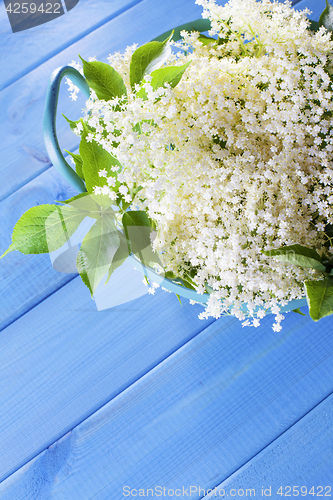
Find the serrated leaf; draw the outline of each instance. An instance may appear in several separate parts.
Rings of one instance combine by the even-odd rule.
[[[76,172],[81,179],[84,180],[83,172],[82,170],[83,162],[81,156],[78,154],[73,153],[67,150],[63,150],[65,151],[72,157],[75,163],[75,168]]]
[[[106,283],[108,282],[113,272],[124,263],[129,255],[129,251],[127,242],[126,238],[123,234],[119,232],[119,246],[113,257],[112,262],[109,268]]]
[[[91,294],[92,296],[93,294],[92,289],[91,289],[87,271],[86,272],[85,265],[85,257],[84,253],[79,250],[79,251],[76,258],[76,266],[81,278],[83,282],[88,288]]]
[[[181,280],[181,284],[186,288],[193,290],[195,290],[195,288],[188,280],[182,279]]]
[[[323,280],[316,281],[314,280],[304,282],[306,290],[307,299],[309,307],[309,312],[312,319],[316,321],[326,316],[333,314],[333,280],[327,277]]]
[[[315,269],[319,271],[325,271],[325,266],[321,262],[321,258],[319,254],[313,249],[296,244],[297,245],[286,246],[276,249],[268,251],[263,251],[264,254],[270,257],[274,257],[276,259],[280,261],[288,262],[299,266],[305,268],[311,268]]]
[[[301,308],[297,308],[291,311],[293,312],[303,316],[306,316],[306,314],[302,313],[300,309]]]
[[[79,150],[83,162],[82,169],[88,193],[93,193],[93,189],[96,185],[102,187],[107,185],[106,178],[99,176],[99,170],[106,170],[108,176],[113,176],[117,175],[110,168],[114,166],[119,166],[121,169],[121,164],[99,144],[95,140],[88,141],[87,138],[88,132],[85,128],[81,140]]]
[[[78,123],[83,123],[81,124],[85,125],[89,132],[95,132],[96,130],[96,128],[83,121],[83,119],[81,118],[75,121],[73,121],[68,118],[63,114],[62,115],[66,120],[69,124],[72,131],[76,128]]]
[[[82,120],[80,119],[79,119],[75,121],[73,121],[68,118],[63,114],[62,115],[66,120],[69,124],[72,131],[74,131],[74,130],[79,122]]]
[[[329,0],[326,0],[326,6],[324,10],[321,14],[319,20],[319,27],[324,26],[328,31],[332,32],[333,30],[333,8],[328,1]]]
[[[83,63],[83,67],[84,75],[90,88],[94,90],[98,98],[98,99],[108,101],[117,97],[119,98],[127,95],[126,87],[120,74],[108,64],[98,61],[93,61],[89,62],[84,60],[79,56]]]
[[[150,42],[138,48],[132,55],[130,66],[130,84],[132,88],[141,82],[145,74],[149,74],[156,69],[164,64],[170,55],[171,53],[171,48],[168,43],[173,33],[163,42],[154,41]]]
[[[154,91],[158,88],[163,87],[166,82],[173,88],[178,84],[182,77],[185,71],[191,62],[190,60],[189,62],[181,66],[176,66],[164,67],[156,70],[151,73],[152,79],[150,83]]]
[[[106,216],[99,218],[91,228],[83,240],[76,261],[78,271],[83,281],[89,289],[92,295],[103,277],[108,271],[111,263],[118,248],[120,243],[119,236],[119,232],[116,227],[114,220]]]
[[[12,238],[12,243],[3,256],[14,250],[18,250],[24,254],[33,254],[48,253],[61,247],[77,229],[86,215],[82,214],[70,206],[61,207],[58,205],[41,205],[33,207],[23,214],[16,224],[13,231]]]
[[[180,304],[181,305],[182,305],[181,298],[180,300],[180,295],[178,294],[176,294],[176,296]]]

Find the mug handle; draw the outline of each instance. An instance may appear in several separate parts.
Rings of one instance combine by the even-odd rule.
[[[90,95],[90,89],[84,77],[74,68],[70,66],[64,66],[54,70],[51,76],[47,91],[43,122],[44,139],[47,152],[53,165],[70,184],[81,193],[86,191],[85,183],[82,180],[66,161],[61,151],[56,134],[56,118],[59,90],[61,81],[66,75],[83,93],[87,100]]]

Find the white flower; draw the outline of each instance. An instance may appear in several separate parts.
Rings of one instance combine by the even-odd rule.
[[[128,192],[128,187],[125,185],[121,185],[118,190],[119,192],[120,193],[124,195],[126,195]]]
[[[156,235],[152,244],[167,270],[185,278],[185,273],[192,271],[197,293],[205,293],[207,284],[212,290],[201,318],[218,317],[230,310],[246,326],[257,326],[269,310],[275,315],[273,331],[281,331],[281,308],[291,300],[304,297],[303,280],[314,279],[313,271],[265,257],[262,251],[296,243],[313,248],[323,248],[325,226],[333,223],[333,88],[327,69],[332,67],[333,42],[324,27],[314,34],[308,29],[307,13],[293,10],[290,3],[249,0],[231,0],[222,7],[213,0],[196,0],[212,23],[212,34],[225,39],[225,43],[202,45],[196,33],[184,33],[184,42],[174,45],[187,51],[170,56],[165,66],[182,65],[191,61],[179,83],[173,88],[167,86],[153,90],[148,77],[144,86],[148,99],[137,99],[138,86],[133,92],[129,82],[130,59],[135,47],[128,48],[124,54],[110,55],[109,62],[123,77],[128,92],[127,101],[118,109],[119,100],[103,102],[93,93],[87,104],[86,121],[98,131],[93,139],[123,165],[120,173],[118,166],[112,167],[116,177],[107,177],[107,186],[95,188],[95,192],[104,192],[116,200],[116,178],[120,183],[119,192],[129,204],[133,201],[130,192],[134,185],[143,187],[134,201],[137,209],[145,210],[156,223]],[[326,252],[328,257],[333,257],[332,245]],[[248,303],[248,313],[241,307]],[[150,284],[150,294],[156,288]]]
[[[81,135],[81,133],[83,130],[83,126],[81,122],[78,122],[76,126],[73,131],[76,135]]]
[[[107,180],[107,184],[111,187],[115,187],[116,183],[116,181],[115,177],[108,177]]]

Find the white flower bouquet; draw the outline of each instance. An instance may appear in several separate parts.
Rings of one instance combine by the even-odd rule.
[[[142,258],[142,249],[151,246],[143,259],[160,273],[199,294],[209,294],[207,305],[200,318],[217,317],[227,312],[237,316],[244,324],[257,326],[268,310],[275,314],[274,331],[281,330],[281,309],[294,299],[307,298],[311,317],[316,320],[333,312],[333,109],[331,7],[327,6],[318,24],[307,20],[308,11],[297,12],[288,3],[248,0],[231,0],[223,7],[210,0],[197,0],[212,25],[208,36],[195,32],[182,32],[182,42],[151,42],[139,48],[129,46],[125,53],[110,56],[108,64],[92,60],[75,66],[85,77],[91,90],[83,119],[68,122],[81,138],[79,154],[71,153],[79,177],[84,181],[87,191],[61,205],[46,205],[30,209],[15,226],[10,250],[37,253],[58,247],[73,233],[89,210],[95,213],[96,222],[83,241],[77,260],[78,271],[92,293],[106,272],[110,274],[132,252]],[[51,238],[29,246],[21,235],[31,217],[40,225],[58,225]],[[144,244],[128,233],[139,227]],[[96,261],[102,250],[95,246],[104,234],[102,261]],[[72,97],[76,96],[77,88],[70,82]]]

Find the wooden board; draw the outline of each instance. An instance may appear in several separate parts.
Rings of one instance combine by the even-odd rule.
[[[333,497],[333,395],[331,395],[322,402],[273,442],[216,488],[216,496],[223,496],[223,489],[227,495],[234,494],[234,490],[241,497],[241,490],[254,489],[257,496],[269,496],[273,498],[281,498],[285,496],[309,498]],[[261,493],[265,491],[265,495]]]
[[[65,274],[55,271],[52,266],[49,255],[24,255],[17,251],[9,254],[0,260],[0,331],[21,316],[73,278],[74,274]],[[2,216],[2,223],[0,229],[0,255],[7,249],[11,242],[11,235],[14,225],[24,212],[33,206],[48,203],[52,203],[56,200],[68,199],[76,193],[53,167],[8,197],[0,203],[0,212]]]
[[[0,5],[0,24],[2,28],[0,40],[1,65],[0,90],[2,90],[34,69],[39,67],[43,63],[99,27],[142,1],[143,0],[115,0],[111,2],[107,0],[80,0],[75,8],[51,22],[13,34],[10,25],[3,1]]]
[[[282,332],[278,335],[270,329],[271,318],[266,318],[259,329],[244,329],[232,318],[222,318],[207,328],[134,383],[125,388],[112,400],[41,454],[2,483],[0,490],[2,499],[22,499],[35,497],[80,500],[93,498],[99,500],[123,498],[123,486],[129,486],[138,490],[160,486],[174,489],[196,485],[206,489],[215,487],[263,450],[331,393],[333,388],[333,338],[330,318],[316,323],[289,313]],[[138,362],[123,348],[121,357],[115,335],[111,334],[108,341],[98,326],[84,315],[87,330],[77,346],[77,357],[90,346],[90,370],[83,370],[81,378],[76,368],[69,371],[74,379],[66,378],[69,368],[64,369],[64,359],[70,357],[72,349],[64,333],[47,348],[53,350],[57,341],[58,367],[49,353],[47,373],[53,373],[50,382],[44,372],[42,388],[39,381],[29,380],[31,402],[25,405],[25,431],[29,433],[30,447],[33,437],[38,440],[55,425],[59,429],[63,411],[67,413],[80,403],[83,396],[82,385],[86,386],[85,397],[92,399],[91,390],[97,391],[98,383],[94,387],[95,357],[98,353],[100,365],[108,363],[103,382],[104,390],[109,385],[110,394],[117,379],[115,364],[120,364],[125,371]],[[16,442],[22,443],[23,432],[16,428],[15,442],[9,439],[10,413],[7,418],[5,450],[11,448],[11,456],[6,458],[6,466],[18,453]],[[57,401],[57,413],[50,406],[46,415],[43,395],[53,389],[52,402]],[[139,325],[135,336],[149,338],[149,351],[153,353],[152,334],[146,334],[146,325]],[[163,326],[166,313],[164,305],[155,318]],[[47,342],[44,338],[44,345],[39,344],[38,357],[45,358]],[[122,331],[130,332],[133,319],[129,318]],[[44,411],[44,415],[30,415],[33,408]],[[38,368],[29,370],[30,375],[41,371],[41,359]],[[133,349],[131,336],[127,343],[127,349]],[[5,401],[11,400],[10,393],[10,388],[5,396]],[[62,354],[66,348],[60,341],[71,350],[67,355]],[[6,359],[12,358],[2,346],[0,351],[7,354]],[[99,340],[103,335],[105,339],[102,350]],[[30,417],[34,423],[35,431],[29,426]],[[190,498],[203,498],[198,492]],[[82,367],[89,362],[81,359]],[[143,349],[143,338],[138,341]],[[124,382],[124,372],[119,376]]]
[[[212,322],[199,320],[197,316],[202,309],[200,306],[190,306],[187,301],[181,307],[175,295],[161,291],[154,296],[146,295],[134,301],[99,312],[88,291],[79,278],[75,278],[2,331],[0,338],[0,357],[1,379],[0,402],[1,411],[0,428],[0,481],[55,441],[146,373]],[[132,278],[132,274],[126,272],[121,278],[129,283]]]

